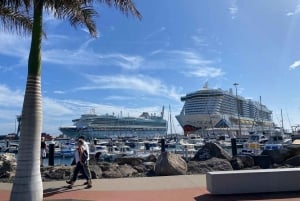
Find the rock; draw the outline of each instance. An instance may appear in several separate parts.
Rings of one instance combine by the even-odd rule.
[[[112,165],[118,165],[116,164],[105,162],[98,162],[97,164],[100,168],[101,166],[101,168],[103,172],[109,170]]]
[[[0,155],[0,178],[10,178],[14,177],[16,168],[16,159],[14,154],[8,153],[4,153],[6,154]]]
[[[126,164],[125,165],[121,165],[119,168],[119,170],[122,175],[122,177],[133,177],[138,174],[138,171],[132,167]]]
[[[128,164],[129,165],[134,166],[142,164],[145,161],[141,158],[137,157],[122,157],[118,158],[114,161],[120,165]]]
[[[266,155],[260,155],[252,157],[254,158],[255,165],[259,166],[260,168],[267,169],[272,167],[272,161],[270,156]]]
[[[46,179],[63,180],[61,179],[66,180],[70,179],[74,167],[72,166],[53,166],[55,167],[50,166],[48,167],[41,168],[42,176],[46,178]]]
[[[229,162],[231,159],[231,155],[219,145],[215,143],[209,142],[210,143],[206,143],[203,147],[199,149],[192,160],[199,161],[204,161],[210,159],[214,157],[216,158],[227,159]]]
[[[249,155],[238,155],[235,157],[242,161],[243,164],[243,168],[250,168],[254,166],[255,166],[255,162],[253,157]]]
[[[295,156],[291,158],[290,158],[284,162],[286,165],[290,165],[295,167],[296,166],[300,166],[300,155],[296,155],[298,156]]]
[[[122,178],[123,176],[119,169],[119,165],[117,164],[112,164],[109,166],[105,166],[105,169],[101,169],[103,170],[102,176],[105,178]]]
[[[244,166],[243,162],[240,158],[236,157],[233,157],[232,160],[230,160],[231,165],[234,170],[240,170],[244,168]]]
[[[90,165],[89,168],[90,166],[90,170],[92,179],[98,179],[102,178],[102,170],[100,166],[98,165]]]
[[[238,156],[234,156],[230,162],[234,170],[239,170],[247,168],[251,168],[255,166],[255,161],[253,157],[249,155],[236,155]]]
[[[287,159],[292,157],[296,155],[298,155],[296,150],[284,148],[277,150],[265,150],[260,154],[263,155],[268,155],[271,159],[273,164],[274,163],[281,164]]]
[[[158,158],[156,162],[154,171],[157,176],[163,176],[178,175],[182,175],[186,174],[187,170],[187,165],[184,159],[182,159],[179,155],[167,152],[163,152]]]
[[[110,169],[110,170],[103,172],[102,176],[104,177],[102,178],[122,178],[123,176],[121,172],[120,173],[119,169]]]
[[[156,162],[157,161],[157,157],[155,155],[151,154],[149,156],[145,157],[145,162]]]
[[[150,170],[154,170],[155,164],[154,162],[143,162],[145,163],[135,166],[132,167],[135,169],[140,173],[144,173],[144,172],[146,173]]]
[[[224,171],[233,170],[233,169],[229,161],[225,159],[215,158],[211,158],[211,159],[204,161],[189,161],[187,165],[188,167],[188,173],[191,174],[204,174],[208,172],[215,171]]]

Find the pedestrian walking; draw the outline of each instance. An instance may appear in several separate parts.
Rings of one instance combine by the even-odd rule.
[[[74,156],[76,165],[74,171],[73,170],[73,175],[71,179],[65,182],[69,184],[68,188],[72,188],[72,187],[76,181],[78,176],[78,174],[80,171],[86,180],[87,180],[86,185],[87,185],[86,188],[91,188],[92,186],[91,177],[88,168],[87,164],[88,160],[88,154],[87,150],[84,149],[84,141],[81,139],[79,139],[77,144],[78,146],[76,150],[75,151]]]

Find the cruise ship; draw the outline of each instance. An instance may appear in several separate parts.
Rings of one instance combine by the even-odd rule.
[[[204,134],[209,132],[206,131],[211,131],[215,134],[219,131],[220,133],[225,131],[230,133],[231,136],[236,136],[247,135],[250,131],[259,130],[267,131],[271,129],[274,125],[272,118],[272,111],[268,109],[265,105],[261,104],[261,101],[254,101],[243,97],[233,93],[232,88],[227,91],[220,89],[215,89],[209,88],[206,82],[202,89],[185,95],[180,99],[185,103],[180,113],[176,118],[183,129],[186,136],[192,133]]]
[[[73,124],[72,126],[64,126],[58,127],[60,131],[67,136],[73,138],[82,135],[86,136],[88,138],[108,138],[122,136],[135,136],[139,137],[152,136],[161,136],[166,134],[167,130],[167,121],[163,119],[164,108],[159,116],[151,115],[147,112],[143,112],[139,117],[122,117],[107,114],[103,115],[98,115],[93,112],[89,114],[83,114],[80,118],[72,120]]]

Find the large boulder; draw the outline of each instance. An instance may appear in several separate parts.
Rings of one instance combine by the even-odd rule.
[[[290,158],[283,163],[289,165],[290,165],[295,167],[300,166],[300,155],[296,155],[298,156],[295,156],[291,158]]]
[[[287,159],[299,154],[297,150],[298,149],[293,149],[281,148],[283,149],[275,150],[265,150],[260,154],[262,155],[266,155],[270,157],[272,162],[272,163],[281,164]]]
[[[2,155],[0,155],[0,178],[10,178],[14,176],[15,175],[16,165],[16,159],[14,154],[9,153],[5,153]]]
[[[249,155],[238,155],[237,158],[239,158],[242,162],[244,167],[242,168],[251,168],[255,166],[255,161],[253,157]]]
[[[102,170],[100,166],[96,165],[90,165],[89,168],[90,166],[90,170],[92,179],[98,179],[102,178]]]
[[[122,157],[118,158],[114,161],[120,165],[124,165],[127,164],[132,166],[136,166],[141,164],[145,161],[141,158],[137,157]]]
[[[51,167],[53,166],[47,166],[49,167],[45,167],[41,168],[42,173],[42,177],[49,180],[66,180],[70,179],[71,176],[73,172],[73,166],[57,166]]]
[[[158,158],[155,165],[155,174],[158,176],[163,176],[178,175],[182,175],[186,174],[187,170],[187,165],[184,159],[179,155],[172,153],[167,152],[163,152]]]
[[[255,165],[260,167],[261,168],[266,169],[271,168],[273,163],[271,157],[267,155],[258,155],[253,157],[254,159]]]
[[[211,142],[207,143],[203,146],[203,147],[199,149],[192,160],[199,161],[204,161],[210,159],[214,157],[216,158],[225,159],[229,161],[231,160],[231,155],[219,145],[215,143]]]
[[[232,160],[230,160],[231,165],[234,170],[240,170],[244,168],[244,166],[243,162],[240,158],[236,157],[233,157]]]
[[[233,169],[229,161],[225,159],[215,158],[211,158],[211,159],[204,161],[189,161],[187,165],[188,167],[188,174],[204,174],[208,172],[215,171],[224,171],[233,170]]]
[[[122,178],[123,176],[121,172],[120,173],[119,165],[117,164],[112,164],[108,166],[105,166],[105,168],[101,170],[103,170],[102,176],[105,178]]]
[[[133,177],[138,174],[138,171],[132,167],[126,164],[124,165],[119,166],[119,170],[122,175],[122,177]]]

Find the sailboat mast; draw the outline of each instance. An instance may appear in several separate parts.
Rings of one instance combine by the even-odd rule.
[[[171,135],[173,133],[172,128],[172,122],[171,109],[170,104],[169,107],[169,116],[170,130]]]
[[[281,110],[281,124],[282,130],[284,127],[283,121],[282,108]]]
[[[260,97],[260,114],[259,112],[261,120],[262,131],[264,130],[264,126],[263,123],[264,125],[263,120],[263,113],[262,109],[261,96]]]

